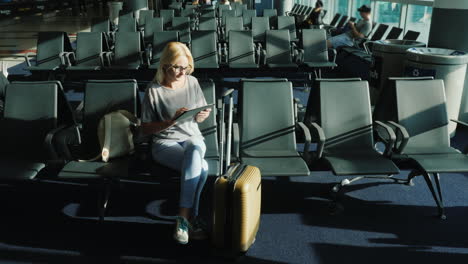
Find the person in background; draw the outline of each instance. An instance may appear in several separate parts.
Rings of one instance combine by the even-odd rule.
[[[354,39],[364,38],[368,36],[372,30],[371,13],[371,8],[367,5],[362,5],[358,10],[362,19],[357,24],[353,22],[348,22],[349,29],[345,32],[335,36],[327,40],[327,44],[328,48],[333,48],[335,49],[344,46],[354,46]]]
[[[321,0],[317,0],[315,7],[312,11],[308,18],[306,18],[300,27],[303,28],[311,28],[311,26],[319,26],[323,24],[323,19],[325,15],[325,13],[323,9],[323,3]]]
[[[211,109],[207,109],[199,113],[192,119],[184,121],[175,121],[177,117],[187,110],[203,106],[207,104],[200,86],[196,78],[190,75],[194,69],[194,62],[190,51],[185,44],[178,42],[169,42],[163,51],[155,79],[149,85],[146,91],[142,105],[142,123],[141,130],[144,135],[152,135],[152,157],[158,163],[179,172],[181,176],[179,207],[174,234],[174,239],[181,244],[187,244],[190,239],[203,239],[207,237],[203,223],[198,216],[200,197],[206,181],[208,172],[208,164],[204,158],[206,150],[204,139],[197,124],[205,121],[210,114]]]

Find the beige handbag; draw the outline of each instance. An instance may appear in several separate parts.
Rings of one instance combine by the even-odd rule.
[[[102,158],[102,161],[107,162],[111,159],[125,156],[134,152],[133,134],[132,130],[139,125],[139,120],[131,113],[125,110],[116,110],[118,111],[111,112],[103,116],[99,122],[97,130],[98,138],[101,149],[101,154],[90,160],[81,160],[84,161],[94,161]]]

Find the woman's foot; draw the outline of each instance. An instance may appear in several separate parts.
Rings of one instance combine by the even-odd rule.
[[[195,240],[202,240],[207,239],[208,235],[207,234],[207,226],[206,224],[201,218],[197,217],[192,221],[190,231],[190,237]]]
[[[187,219],[181,216],[177,216],[176,219],[176,225],[174,233],[174,238],[178,244],[187,244],[189,240],[189,229],[191,229],[190,223],[189,223]]]

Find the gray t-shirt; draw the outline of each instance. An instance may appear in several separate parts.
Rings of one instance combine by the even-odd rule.
[[[171,89],[163,86],[157,83],[150,83],[145,94],[142,105],[142,123],[161,122],[173,118],[177,110],[184,107],[190,109],[203,106],[207,104],[200,86],[197,79],[195,77],[187,75],[186,81],[184,87],[177,89]],[[153,141],[156,142],[168,140],[184,141],[193,136],[202,136],[197,123],[193,119],[177,123],[173,126],[156,134],[153,135]]]
[[[357,31],[364,35],[366,37],[369,35],[372,30],[372,22],[369,20],[364,20],[364,19],[355,24]],[[348,34],[349,37],[354,38],[352,33],[352,29],[345,33]]]

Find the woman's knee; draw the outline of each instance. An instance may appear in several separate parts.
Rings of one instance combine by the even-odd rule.
[[[206,146],[204,140],[201,138],[190,138],[192,139],[188,139],[185,144],[185,149],[188,150],[195,150],[200,151],[203,157],[206,150]]]
[[[204,172],[208,172],[209,168],[209,166],[206,160],[204,158],[202,161],[202,169]]]

